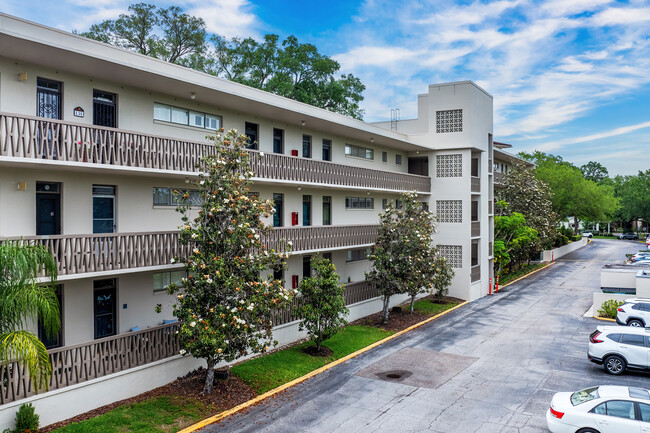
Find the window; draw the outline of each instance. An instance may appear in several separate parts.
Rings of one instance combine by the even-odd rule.
[[[347,251],[346,261],[349,262],[365,260],[369,257],[372,252],[372,248],[368,247],[369,248],[356,249]]]
[[[346,156],[357,157],[367,159],[374,159],[374,151],[371,149],[358,146],[350,144],[345,144],[345,152]]]
[[[382,153],[382,161],[383,163],[387,163],[388,157],[388,152],[384,151]]]
[[[479,177],[479,159],[477,158],[472,158],[471,161],[471,176],[475,177]]]
[[[311,158],[312,156],[312,137],[309,135],[303,135],[302,142],[302,156],[305,158]]]
[[[328,252],[324,253],[322,253],[322,255],[323,259],[327,259],[331,264],[332,260],[332,253]]]
[[[303,195],[303,208],[302,206],[303,214],[303,226],[309,226],[311,225],[312,215],[312,196],[310,195]]]
[[[619,342],[622,334],[616,333],[611,334],[607,335],[607,338],[613,341],[618,342]]]
[[[38,337],[47,349],[53,349],[51,348],[61,347],[63,344],[63,340],[62,336],[63,330],[63,310],[64,306],[62,296],[62,285],[59,284],[54,287],[55,291],[55,295],[58,301],[59,307],[59,318],[61,326],[58,333],[54,335],[48,335],[43,322],[39,314],[38,327]]]
[[[165,187],[153,187],[153,206],[178,206],[184,199],[182,194],[188,194],[187,203],[191,206],[199,206],[202,204],[201,191],[197,190],[181,190]]]
[[[160,103],[154,103],[154,111],[153,116],[154,120],[173,123],[212,130],[216,130],[221,128],[222,120],[220,116],[192,110]]]
[[[330,225],[332,224],[331,213],[331,196],[323,196],[322,221],[323,219],[322,224],[325,225]]]
[[[478,239],[476,240],[472,240],[471,249],[471,266],[478,266],[479,264],[479,243]]]
[[[402,207],[402,200],[398,199],[396,199],[395,202],[395,209],[401,209]]]
[[[273,215],[273,227],[283,227],[283,194],[277,193],[273,193],[273,199],[275,211]]]
[[[322,142],[322,160],[326,161],[330,161],[332,160],[331,149],[332,141],[328,139],[323,139]]]
[[[61,119],[62,110],[62,84],[63,83],[38,77],[37,78],[36,101],[37,105],[36,110],[36,116],[51,119]]]
[[[374,209],[374,199],[369,197],[346,197],[345,202],[346,209]]]
[[[307,255],[303,256],[303,278],[311,277],[311,257],[310,255]]]
[[[382,200],[382,209],[387,209],[389,202],[389,200],[385,198],[383,199]]]
[[[474,199],[471,203],[471,221],[475,222],[480,220],[479,219],[479,202],[475,200]]]
[[[283,154],[284,152],[284,131],[281,129],[274,128],[273,131],[273,151],[274,153]]]
[[[175,284],[179,287],[183,287],[182,279],[186,277],[186,273],[183,269],[178,271],[171,271],[156,273],[153,274],[153,293],[166,291],[171,283]]]
[[[574,392],[571,396],[571,402],[573,406],[574,406],[599,398],[598,387],[593,387]]]
[[[630,401],[626,401],[612,400],[601,404],[595,407],[591,412],[595,414],[604,415],[635,420],[635,415],[634,402]]]
[[[402,165],[402,155],[396,153],[395,160],[396,165]]]
[[[622,344],[627,344],[631,345],[644,347],[645,345],[645,339],[643,335],[627,334],[622,334],[620,342]]]
[[[639,403],[640,414],[641,416],[641,420],[645,422],[650,422],[650,405],[647,404]]]
[[[251,123],[249,122],[245,122],[245,134],[248,138],[248,143],[247,148],[257,150],[258,148],[258,124]]]

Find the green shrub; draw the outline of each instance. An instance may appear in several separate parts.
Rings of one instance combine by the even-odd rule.
[[[39,415],[35,413],[35,409],[31,403],[26,404],[22,404],[19,408],[16,414],[15,422],[16,426],[14,432],[19,433],[34,433],[38,432],[39,426]],[[7,429],[2,432],[7,433],[11,431]]]
[[[604,302],[601,307],[598,311],[600,317],[612,318],[616,318],[617,314],[617,310],[619,306],[623,305],[625,303],[622,301],[618,301],[611,299]]]
[[[582,239],[582,235],[578,235],[576,236],[571,236],[571,240],[574,241],[578,241]]]

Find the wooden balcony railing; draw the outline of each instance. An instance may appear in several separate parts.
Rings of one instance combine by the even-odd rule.
[[[52,367],[52,375],[49,382],[49,391],[55,390],[162,360],[179,354],[180,347],[176,332],[178,324],[174,323],[155,327],[140,331],[125,333],[76,345],[49,350],[49,356]],[[0,362],[0,405],[23,399],[35,394],[30,378],[22,363],[13,360]],[[345,297],[347,305],[378,297],[377,288],[373,285],[363,281],[345,285]],[[272,315],[273,324],[276,326],[296,320],[291,307],[274,311]]]
[[[213,145],[104,127],[85,125],[57,120],[0,113],[0,156],[40,160],[52,160],[181,172],[196,172],[200,158],[213,153]],[[252,170],[256,179],[285,181],[364,188],[371,188],[428,193],[431,189],[430,177],[425,176],[370,169],[310,159],[270,153],[266,153],[263,158],[253,158]]]
[[[494,184],[501,184],[503,183],[504,175],[502,172],[494,172]]]
[[[175,331],[178,324],[170,324],[96,340],[91,342],[49,350],[49,356],[52,367],[52,373],[49,384],[50,391],[62,388],[154,362],[179,354],[179,343]],[[35,393],[30,379],[22,363],[14,361],[2,361],[0,365],[0,404],[4,404],[31,396]]]
[[[471,282],[475,282],[480,280],[481,269],[480,264],[479,266],[475,266],[471,268]]]
[[[471,177],[471,192],[480,192],[480,183],[481,185],[480,179],[479,177]]]
[[[88,235],[58,235],[0,239],[29,243],[42,243],[50,248],[58,264],[58,275],[67,275],[169,265],[172,258],[189,256],[189,246],[179,244],[179,231],[169,232],[94,234]],[[351,225],[349,226],[321,226],[276,228],[268,236],[268,247],[277,249],[280,239],[293,242],[291,250],[295,252],[359,246],[373,244],[376,240],[378,225]]]
[[[472,221],[474,222],[471,222],[471,237],[476,237],[480,236],[480,222],[476,221]]]

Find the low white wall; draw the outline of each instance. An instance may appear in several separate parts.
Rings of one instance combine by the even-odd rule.
[[[640,270],[636,274],[635,278],[636,282],[636,292],[637,296],[650,298],[650,271]]]
[[[542,261],[548,261],[555,260],[580,248],[588,243],[588,238],[582,238],[581,240],[572,242],[566,245],[550,250],[544,250],[542,254]]]
[[[68,387],[38,395],[12,403],[4,405],[0,408],[0,430],[14,427],[15,414],[21,404],[30,402],[34,405],[36,413],[40,415],[40,425],[45,426],[114,402],[132,397],[168,383],[201,366],[205,366],[205,361],[179,355],[174,357],[129,370]],[[274,328],[274,336],[279,346],[286,345],[306,337],[306,331],[298,331],[298,320]],[[375,298],[347,306],[350,311],[347,320],[351,322],[382,310],[382,298]],[[391,307],[409,301],[409,297],[405,295],[391,296]]]
[[[611,294],[599,292],[595,292],[593,295],[593,307],[592,312],[594,317],[599,316],[598,311],[602,306],[603,303],[608,300],[624,301],[627,299],[634,298],[634,295],[626,294]]]
[[[638,271],[633,266],[628,269],[606,268],[601,269],[601,288],[607,287],[610,288],[623,288],[632,289],[636,288],[636,275]]]

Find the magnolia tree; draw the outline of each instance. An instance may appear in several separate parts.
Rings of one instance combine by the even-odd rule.
[[[411,298],[410,309],[412,313],[416,296],[421,293],[430,292],[437,289],[434,283],[438,269],[444,268],[446,273],[453,272],[445,261],[437,261],[438,249],[430,242],[435,230],[433,214],[427,210],[417,200],[417,194],[410,192],[402,194],[401,201],[402,205],[399,209],[390,204],[380,216],[380,225],[374,251],[370,258],[373,267],[371,271],[366,273],[366,279],[376,284],[383,299],[383,323],[388,321],[390,297],[395,294],[408,294]]]
[[[345,286],[340,283],[340,278],[336,271],[335,267],[328,259],[316,256],[311,259],[311,266],[314,272],[314,276],[304,278],[300,283],[299,290],[302,304],[297,308],[297,316],[302,319],[299,326],[300,330],[306,329],[310,338],[316,345],[316,352],[320,354],[322,343],[337,333],[339,329],[346,325],[345,317],[349,311],[346,307],[344,294]]]
[[[250,170],[252,157],[257,157],[246,151],[247,137],[231,130],[224,134],[222,129],[214,138],[215,154],[203,158],[199,165],[200,171],[198,183],[202,200],[197,217],[190,206],[187,193],[182,194],[184,204],[179,206],[183,223],[179,242],[190,246],[191,254],[184,259],[187,275],[181,287],[170,285],[169,293],[179,293],[172,313],[180,320],[179,339],[183,354],[187,353],[207,361],[207,374],[203,392],[212,393],[215,367],[221,361],[232,361],[251,352],[265,352],[271,344],[278,344],[272,340],[271,308],[282,306],[293,294],[284,288],[282,281],[262,277],[268,269],[284,265],[288,253],[268,248],[263,242],[263,237],[271,228],[263,223],[261,218],[269,216],[275,211],[270,201],[261,201],[249,191],[253,174]]]

